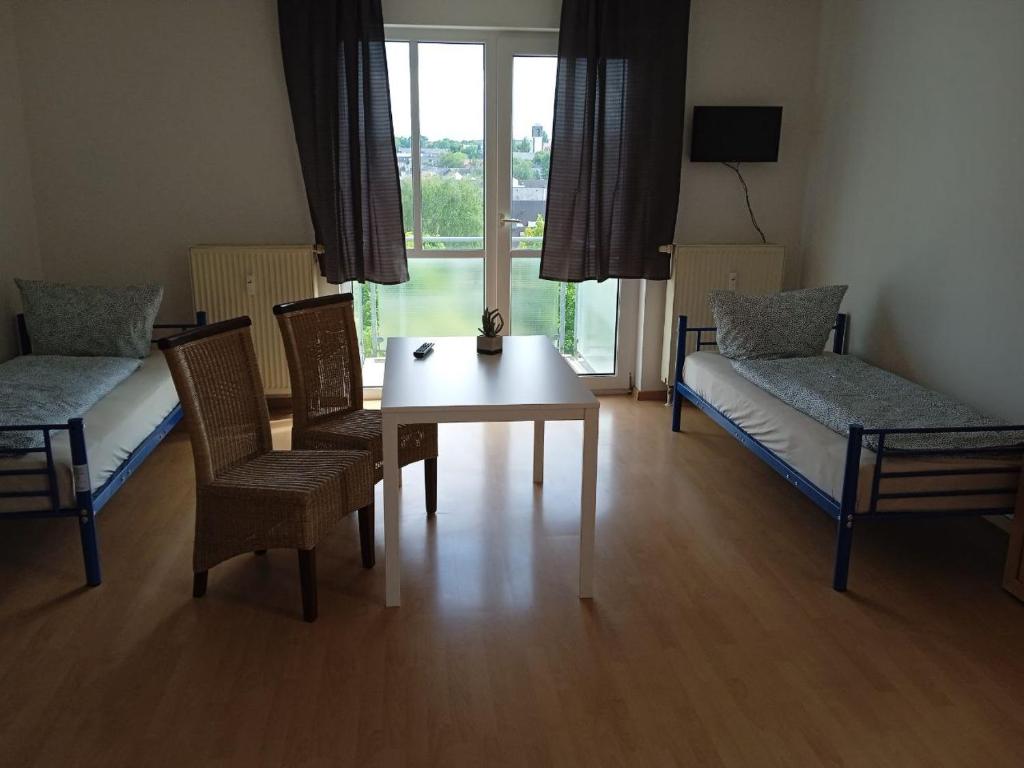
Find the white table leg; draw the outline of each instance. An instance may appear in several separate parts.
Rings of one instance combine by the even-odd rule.
[[[543,483],[544,465],[544,436],[545,422],[542,420],[534,420],[534,442],[533,465],[533,482],[537,484]]]
[[[598,442],[598,408],[586,410],[584,421],[582,467],[580,542],[579,598],[589,598],[593,597],[593,567],[595,540],[597,466]]]
[[[398,417],[384,413],[383,419],[384,504],[385,570],[386,594],[386,606],[400,606],[400,550],[399,531],[400,525],[399,492],[400,467],[398,461]]]

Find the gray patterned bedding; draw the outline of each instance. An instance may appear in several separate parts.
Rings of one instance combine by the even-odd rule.
[[[847,435],[850,423],[858,423],[867,428],[891,428],[999,426],[999,422],[958,401],[848,355],[826,355],[779,359],[734,360],[731,365],[744,377],[776,397],[842,435]],[[1020,442],[1019,434],[994,432],[887,435],[886,450],[948,449],[1012,446]],[[866,435],[863,443],[872,450],[877,449],[877,437]]]
[[[24,355],[0,364],[0,426],[66,423],[70,418],[79,417],[140,367],[141,361],[133,358],[101,357],[79,357],[40,355]],[[37,431],[0,432],[0,450],[43,447],[43,434]]]

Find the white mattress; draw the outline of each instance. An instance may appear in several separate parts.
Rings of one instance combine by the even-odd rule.
[[[841,497],[847,439],[805,414],[793,408],[745,378],[735,370],[729,360],[716,353],[702,351],[687,355],[684,364],[683,379],[686,384],[803,476],[835,499]],[[862,454],[862,464],[874,463],[875,453],[865,450]]]
[[[142,361],[141,366],[87,412],[84,417],[84,429],[92,490],[96,491],[178,404],[178,398],[163,353],[155,352]],[[75,506],[68,432],[54,432],[53,451],[58,470],[61,506]],[[45,488],[44,477],[0,478],[3,490],[23,490]],[[0,511],[48,508],[48,499],[0,499]],[[15,458],[0,456],[0,468],[46,466],[39,453]]]
[[[729,360],[716,353],[700,351],[688,355],[684,361],[683,380],[688,386],[813,484],[836,500],[841,499],[847,442],[846,438],[752,383],[736,371]],[[992,486],[992,477],[983,476],[889,480],[883,490],[890,491],[933,490]],[[1020,461],[937,458],[890,458],[885,459],[885,470],[948,468],[968,464],[972,467],[995,465],[1019,468]],[[966,496],[961,499],[913,500],[882,500],[877,511],[893,511],[903,508],[966,508],[979,503],[979,496]],[[866,448],[862,450],[857,509],[861,511],[867,509],[876,454]],[[1013,504],[1013,497],[987,496],[984,505]],[[687,428],[683,414],[683,432]]]

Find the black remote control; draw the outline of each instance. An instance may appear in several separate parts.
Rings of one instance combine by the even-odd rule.
[[[428,356],[433,350],[434,346],[434,342],[425,342],[413,352],[414,357],[418,359],[422,359]]]

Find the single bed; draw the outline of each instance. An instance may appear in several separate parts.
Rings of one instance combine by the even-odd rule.
[[[0,427],[4,431],[37,432],[42,435],[42,447],[6,449],[0,457],[0,519],[76,517],[79,522],[87,585],[94,586],[102,583],[96,529],[96,515],[183,416],[164,356],[155,351],[141,361],[140,366],[79,417],[57,424],[22,424]],[[158,324],[153,327],[161,332],[185,329],[205,324],[205,313],[199,312],[195,324]],[[22,354],[30,354],[31,344],[23,319],[19,316],[19,332]]]
[[[1021,490],[1021,448],[894,451],[885,447],[885,437],[908,433],[948,432],[948,428],[906,430],[896,426],[868,430],[857,424],[850,425],[848,437],[840,434],[754,384],[735,370],[730,360],[704,348],[715,346],[713,327],[688,328],[685,316],[680,318],[678,355],[673,404],[673,431],[680,431],[682,400],[689,400],[772,467],[837,521],[837,547],[832,586],[840,592],[846,589],[854,522],[865,519],[938,517],[956,515],[1011,515],[1024,500]],[[832,355],[844,353],[846,317],[839,315],[833,335]],[[687,334],[695,334],[697,351],[685,354]],[[881,449],[873,452],[866,443],[865,436],[874,444],[881,442]],[[1002,429],[1024,435],[1024,427],[1009,426]],[[992,427],[964,427],[965,432]]]

